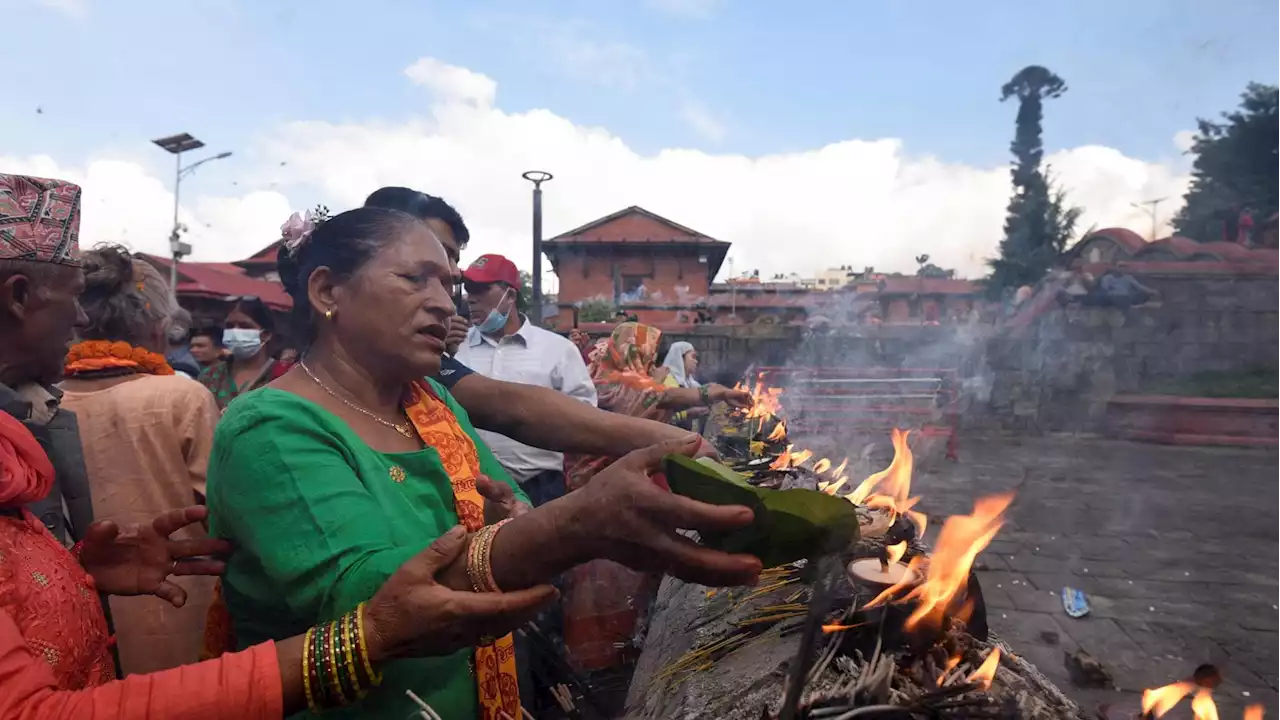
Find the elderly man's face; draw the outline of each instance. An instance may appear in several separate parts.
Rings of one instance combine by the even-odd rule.
[[[87,326],[88,320],[79,303],[79,297],[84,288],[84,274],[79,268],[64,266],[47,266],[33,270],[29,275],[21,272],[10,274],[0,286],[0,309],[17,328],[18,343],[16,347],[4,347],[0,352],[16,354],[7,364],[21,368],[23,376],[18,381],[56,382],[61,379],[67,350],[75,339],[76,329]]]

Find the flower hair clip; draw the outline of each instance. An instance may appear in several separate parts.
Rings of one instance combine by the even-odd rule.
[[[281,227],[281,233],[284,244],[290,255],[295,255],[300,247],[307,241],[318,226],[329,218],[329,212],[327,206],[319,205],[313,210],[307,210],[305,214],[293,213]]]

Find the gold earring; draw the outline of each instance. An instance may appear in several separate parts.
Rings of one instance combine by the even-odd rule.
[[[335,312],[331,309],[324,311],[324,318],[327,320],[332,320],[334,313]]]

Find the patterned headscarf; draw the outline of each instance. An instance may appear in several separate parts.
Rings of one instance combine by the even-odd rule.
[[[81,187],[64,181],[18,175],[0,174],[0,259],[18,260],[78,266],[78,238],[80,215]]]
[[[599,406],[617,412],[638,414],[620,406],[633,404],[623,399],[638,393],[647,395],[660,394],[664,387],[650,376],[650,369],[655,362],[661,331],[650,326],[634,322],[627,322],[618,325],[604,347],[593,354],[589,370],[597,391]]]

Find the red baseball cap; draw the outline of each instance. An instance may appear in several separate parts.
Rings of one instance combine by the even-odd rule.
[[[521,290],[522,284],[519,272],[514,263],[502,255],[494,254],[485,254],[474,260],[462,274],[465,281],[480,284],[488,284],[500,282]]]

